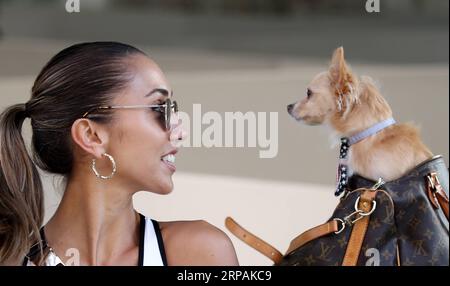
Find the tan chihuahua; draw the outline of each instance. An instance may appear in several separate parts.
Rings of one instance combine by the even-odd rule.
[[[341,139],[341,149],[340,160],[346,164],[339,164],[338,186],[345,183],[347,177],[354,173],[375,181],[381,178],[386,181],[397,179],[422,162],[433,156],[431,152],[420,139],[418,129],[410,124],[396,124],[392,117],[392,110],[377,88],[370,77],[359,77],[352,73],[344,58],[344,49],[340,46],[333,54],[331,64],[327,71],[317,74],[308,86],[306,97],[294,104],[288,105],[288,113],[297,120],[310,125],[325,124],[331,127]]]

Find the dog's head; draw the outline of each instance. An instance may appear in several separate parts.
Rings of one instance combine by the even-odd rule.
[[[358,81],[351,71],[344,58],[344,49],[340,47],[334,51],[329,69],[316,75],[307,87],[306,94],[301,100],[287,107],[289,114],[299,121],[301,121],[309,125],[315,125],[324,123],[336,114],[344,114],[354,102],[358,101]]]
[[[334,51],[330,65],[327,71],[322,72],[315,76],[307,87],[306,94],[301,100],[293,104],[287,105],[288,113],[297,120],[305,123],[309,125],[327,124],[340,133],[350,133],[367,127],[381,120],[388,118],[392,116],[392,112],[389,106],[376,87],[370,77],[357,77],[351,70],[344,57],[344,49],[340,47]]]

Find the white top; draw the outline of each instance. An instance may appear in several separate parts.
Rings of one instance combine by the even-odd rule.
[[[143,249],[143,253],[142,264],[140,258],[139,262],[139,265],[146,266],[162,266],[167,265],[165,256],[165,252],[161,235],[158,222],[155,221],[149,218],[145,218],[145,226],[143,242],[144,242]],[[142,254],[140,245],[140,257]],[[141,239],[142,242],[142,236]]]

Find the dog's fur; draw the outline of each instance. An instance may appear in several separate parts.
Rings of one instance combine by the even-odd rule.
[[[344,58],[344,49],[340,47],[334,51],[329,70],[316,75],[308,86],[311,95],[294,104],[288,105],[288,112],[297,120],[309,125],[324,124],[328,125],[341,137],[348,137],[366,129],[375,124],[392,116],[392,110],[377,88],[369,77],[363,77],[359,78],[351,71]],[[431,152],[421,140],[417,128],[410,124],[395,124],[351,146],[348,156],[348,165],[350,173],[356,173],[369,179],[376,180],[380,178],[389,181],[399,178],[414,167],[433,156]]]

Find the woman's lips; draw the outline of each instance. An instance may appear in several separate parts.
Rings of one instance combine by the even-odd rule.
[[[162,157],[161,160],[166,166],[167,167],[173,172],[177,171],[176,170],[175,161],[175,155],[173,155],[177,152],[172,152]]]

